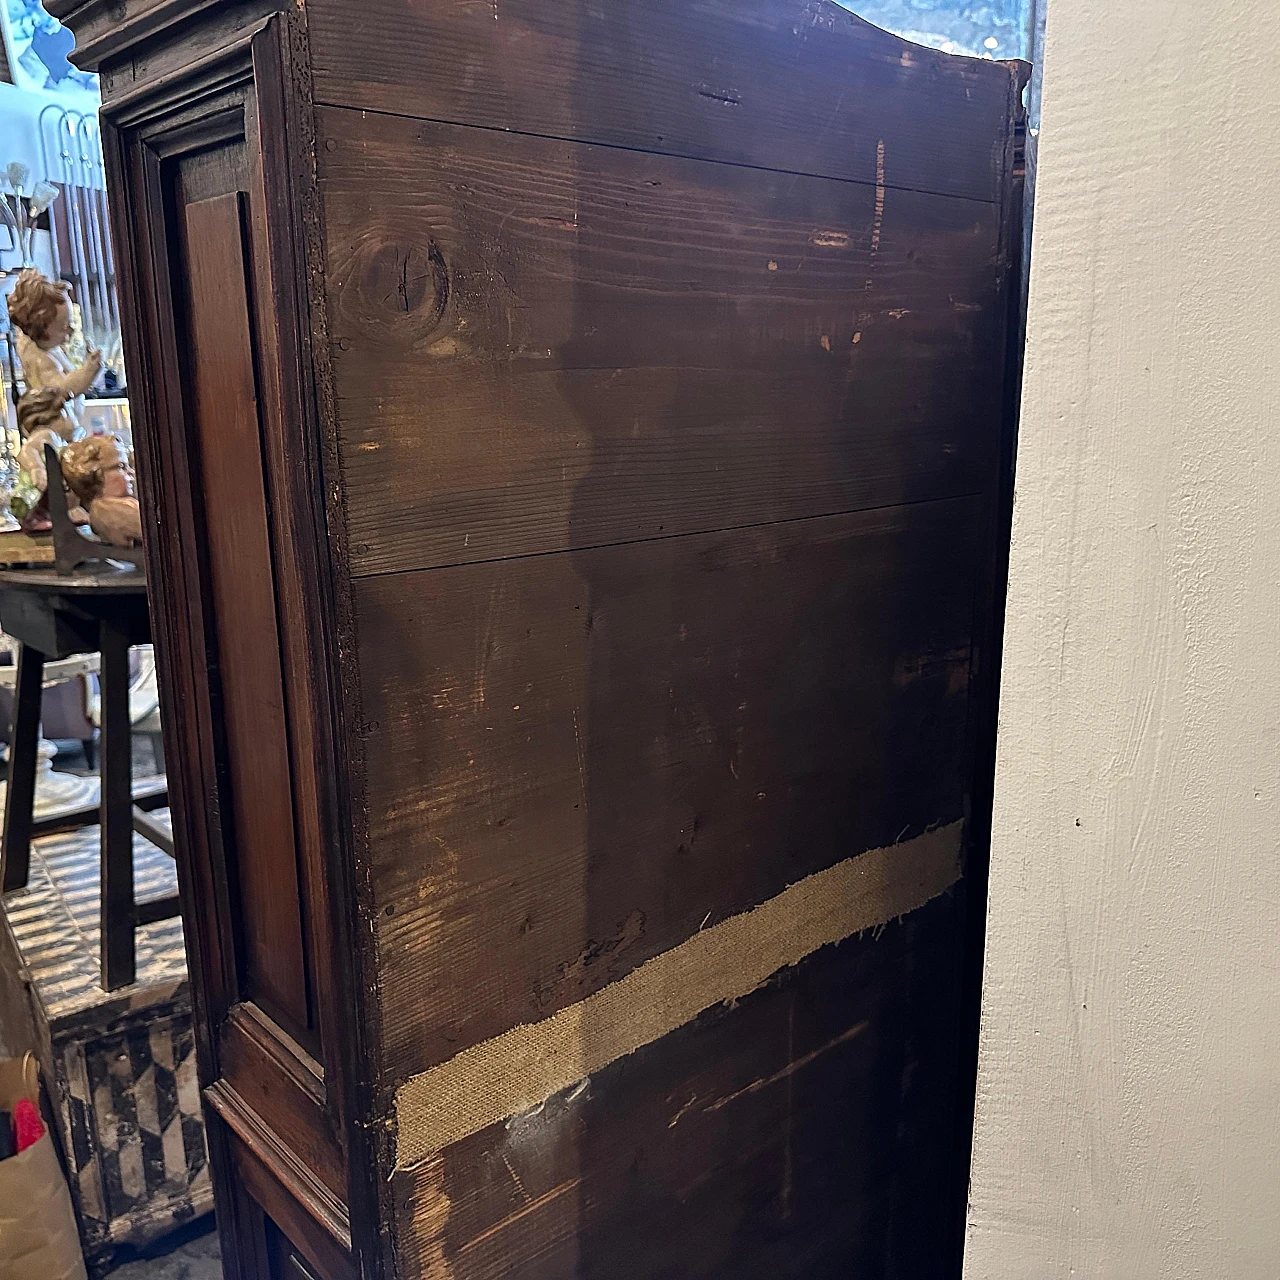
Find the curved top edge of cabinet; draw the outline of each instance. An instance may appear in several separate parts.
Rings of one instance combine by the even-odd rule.
[[[247,0],[44,0],[44,9],[74,32],[78,40],[70,59],[82,70],[96,71],[104,59],[164,31],[185,20],[212,11],[242,8],[263,9]],[[981,68],[992,64],[992,60],[940,52],[880,27],[834,0],[790,0],[784,5],[774,3],[778,25],[804,20],[813,26],[844,24],[861,30],[864,38],[885,41],[887,46],[910,50],[931,58],[965,62]],[[286,7],[284,0],[278,0],[269,7],[280,11]],[[718,3],[703,8],[718,9]],[[394,0],[388,9],[397,7]]]
[[[503,0],[498,23],[487,6],[453,2],[424,6],[405,0],[378,0],[374,21],[365,0],[315,0],[306,9],[313,95],[316,104],[835,178],[995,202],[1003,190],[1002,157],[985,140],[999,137],[1024,80],[1017,64],[943,53],[883,30],[831,0],[639,0],[623,6],[592,6],[581,0]],[[283,0],[49,0],[49,9],[76,33],[75,64],[96,71],[176,36],[179,25],[237,27],[284,8]],[[104,97],[117,96],[104,80]]]

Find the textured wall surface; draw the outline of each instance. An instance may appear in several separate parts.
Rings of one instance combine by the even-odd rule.
[[[1207,6],[1198,0],[1064,0],[1050,10],[1028,346],[1001,717],[981,1067],[966,1273],[969,1280],[1037,1280],[1056,1276],[1246,1280],[1280,1275],[1280,643],[1280,242],[1274,196],[1280,157],[1279,7],[1259,0]],[[1124,29],[1126,40],[1100,41],[1099,31]]]

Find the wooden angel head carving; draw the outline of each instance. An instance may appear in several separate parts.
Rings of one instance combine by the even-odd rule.
[[[67,341],[72,331],[72,316],[68,284],[51,281],[36,269],[28,268],[21,272],[8,300],[9,315],[14,324],[42,350],[50,350]]]
[[[73,320],[68,284],[50,280],[32,267],[21,272],[8,299],[9,315],[17,331],[17,349],[23,372],[23,378],[29,390],[57,387],[66,392],[72,403],[68,411],[73,420],[79,415],[79,400],[94,382],[101,368],[101,354],[90,348],[83,363],[75,365],[61,347],[72,336]]]
[[[130,546],[139,543],[142,537],[139,505],[132,489],[132,476],[126,457],[117,440],[109,436],[90,436],[65,446],[59,460],[64,479],[88,514],[90,527],[106,542],[119,546]]]
[[[67,446],[60,455],[60,464],[67,484],[86,507],[99,497],[121,498],[132,497],[132,477],[123,451],[114,437],[95,434]]]

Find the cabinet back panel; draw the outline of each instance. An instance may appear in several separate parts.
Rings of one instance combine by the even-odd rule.
[[[962,500],[364,580],[356,593],[368,738],[370,828],[386,1063],[397,1080],[521,1024],[535,1022],[598,991],[708,925],[755,906],[802,878],[857,854],[952,822],[963,815],[969,654],[982,507]]]
[[[405,1276],[944,1275],[963,1201],[953,1144],[965,1103],[962,996],[970,915],[966,872],[977,761],[974,656],[986,651],[1006,416],[1011,134],[1017,91],[1009,68],[918,50],[827,3],[640,0],[631,5],[379,1],[361,22],[349,0],[326,0],[310,14],[331,365],[353,589],[379,1034],[375,1115],[396,1137],[381,1170],[397,1222],[387,1261]],[[792,888],[875,849],[886,870],[884,936],[858,925],[745,995],[713,996],[690,1021],[686,962],[707,930],[768,913]],[[599,1012],[672,974],[674,1019],[638,1042]],[[935,831],[946,835],[950,878],[917,875],[916,855]]]
[[[319,113],[334,361],[354,573],[363,575],[687,533],[978,492],[993,484],[1001,369],[975,357],[999,340],[998,212],[987,203],[581,145],[328,109]]]
[[[1000,196],[1001,133],[1007,120],[1009,76],[996,65],[911,45],[861,20],[831,0],[634,0],[616,4],[589,0],[512,0],[480,0],[325,0],[308,8],[316,98],[324,103],[726,162],[992,200]]]

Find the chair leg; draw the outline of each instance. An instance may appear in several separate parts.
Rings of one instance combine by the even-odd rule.
[[[17,667],[12,739],[10,744],[7,789],[3,829],[0,839],[0,884],[5,892],[25,887],[28,880],[41,705],[44,661],[44,654],[24,644],[20,648]]]
[[[81,744],[87,768],[92,772],[96,767],[96,743],[94,737],[90,737],[83,740]]]
[[[101,733],[101,950],[102,986],[108,991],[133,983],[136,979],[134,878],[133,873],[131,778],[131,728],[129,720],[129,645],[126,635],[104,620],[100,629]]]

